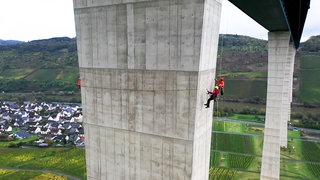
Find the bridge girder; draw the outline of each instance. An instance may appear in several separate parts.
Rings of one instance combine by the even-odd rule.
[[[302,34],[304,25],[307,15],[308,10],[310,5],[310,0],[294,0],[296,1],[288,0],[258,0],[260,1],[254,0],[228,0],[233,4],[254,20],[259,24],[271,32],[280,31],[290,31],[291,35],[291,39],[294,43],[296,48],[299,48],[300,41]]]

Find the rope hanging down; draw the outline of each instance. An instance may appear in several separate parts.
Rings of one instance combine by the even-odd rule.
[[[222,68],[223,54],[224,38],[224,34],[221,34],[220,52],[219,65],[219,78],[221,78],[222,74]],[[219,116],[219,104],[217,100],[216,103],[216,116]],[[223,89],[220,89],[220,91],[223,91]],[[221,95],[223,94],[222,92]]]
[[[222,66],[223,44],[223,35],[221,35],[220,42],[220,58],[216,58],[219,59],[220,59],[219,66],[219,76],[221,76],[217,79],[215,79],[214,85],[215,83],[214,90],[212,92],[207,90],[207,94],[211,94],[210,95],[209,99],[208,99],[206,104],[203,104],[207,107],[205,108],[209,108],[210,107],[210,103],[213,99],[215,103],[213,104],[216,104],[216,110],[218,115],[218,107],[219,109],[218,100],[218,96],[219,94],[222,95],[224,94],[224,77],[221,77]],[[214,109],[213,110],[214,112]]]
[[[221,39],[220,50],[220,54],[219,69],[219,77],[221,77],[222,65],[223,56],[223,52],[224,38],[224,34],[221,34]]]

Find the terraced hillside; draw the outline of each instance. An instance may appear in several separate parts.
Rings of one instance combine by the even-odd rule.
[[[74,38],[52,38],[52,39],[32,41],[31,42],[8,45],[0,45],[0,93],[1,91],[0,100],[16,100],[20,101],[27,100],[49,100],[58,101],[62,99],[79,102],[80,100],[80,94],[77,85],[77,80],[79,76],[79,72],[77,56],[76,42]],[[67,95],[69,99],[65,97]]]
[[[80,94],[76,84],[79,74],[76,43],[75,38],[69,38],[63,37],[27,42],[8,45],[0,45],[0,92],[5,92],[0,95],[0,100],[16,98],[20,100],[33,99],[55,100],[59,96],[65,100],[80,101]],[[217,76],[225,76],[226,82],[224,100],[240,102],[265,103],[267,80],[267,41],[253,38],[245,36],[225,34],[220,36],[217,64]],[[296,59],[294,78],[294,102],[306,104],[313,106],[320,106],[320,36],[316,36],[301,44]]]

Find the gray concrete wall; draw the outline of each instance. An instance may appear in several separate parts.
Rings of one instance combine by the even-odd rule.
[[[263,150],[262,156],[261,179],[279,179],[280,171],[280,147],[286,137],[287,129],[287,122],[289,117],[292,92],[292,88],[290,87],[290,78],[292,81],[293,64],[295,51],[290,41],[290,32],[269,32],[268,37],[268,71],[267,100],[266,115]]]
[[[199,180],[208,178],[212,121],[212,109],[205,109],[203,105],[207,99],[204,89],[212,89],[214,84],[221,6],[221,0],[74,0],[74,5],[80,74],[82,83],[81,87],[86,143],[87,179],[190,179]]]
[[[293,84],[294,61],[295,59],[296,50],[293,44],[293,42],[290,42],[288,49],[288,53],[287,58],[284,69],[284,82],[283,87],[284,85],[282,100],[283,98],[282,112],[281,119],[281,137],[280,146],[283,147],[287,147],[288,135],[287,137],[288,129],[288,122],[290,121],[291,113],[292,92]]]

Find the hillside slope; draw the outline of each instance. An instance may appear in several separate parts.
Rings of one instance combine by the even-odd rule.
[[[22,41],[10,40],[4,40],[0,39],[0,45],[14,45],[12,44],[26,43]]]
[[[80,96],[76,84],[79,73],[77,57],[76,38],[71,38],[61,37],[34,41],[9,45],[0,45],[0,92],[11,93],[30,93],[39,92],[52,95],[53,97],[59,94],[76,94],[78,101]],[[226,79],[225,100],[261,103],[265,102],[267,82],[267,41],[245,36],[225,34],[219,36],[219,44],[217,64],[217,76],[225,76]],[[296,56],[294,78],[294,102],[299,103],[320,104],[320,67],[320,36],[314,36],[307,41],[301,44]]]
[[[47,97],[51,96],[54,101],[59,100],[59,96],[69,95],[74,96],[75,101],[80,101],[80,95],[76,84],[79,76],[79,72],[77,56],[76,41],[74,38],[69,38],[64,37],[60,38],[56,38],[32,41],[31,42],[8,45],[0,45],[0,92],[4,92],[0,96],[0,100],[4,100],[12,98],[6,93],[16,93],[12,96],[17,98],[18,94],[27,93],[18,100],[30,100],[29,97],[38,100],[47,100]],[[32,96],[37,93],[36,97]]]
[[[219,40],[219,44],[217,64],[217,72],[226,73],[242,72],[261,71],[266,71],[267,65],[267,41],[253,38],[252,37],[235,35],[225,34],[224,35],[220,35]]]
[[[224,99],[229,100],[241,101],[259,103],[265,103],[267,83],[267,63],[268,59],[267,48],[267,41],[244,36],[234,35],[220,35],[219,44],[219,49],[217,63],[217,76],[225,76],[226,80],[226,86]],[[314,36],[307,41],[301,44],[296,54],[294,72],[294,90],[293,88],[294,103],[300,103],[316,105],[320,105],[320,59],[320,36]]]

